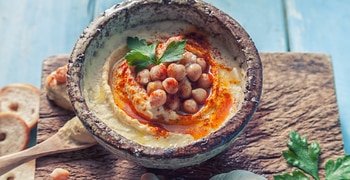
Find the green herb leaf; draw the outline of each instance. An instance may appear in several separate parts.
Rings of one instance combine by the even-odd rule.
[[[138,37],[127,37],[127,47],[131,50],[133,50],[141,48],[145,46],[147,46],[147,44],[146,40],[143,39],[141,40],[140,41]]]
[[[156,56],[155,51],[158,43],[154,43],[149,45],[148,46],[145,40],[140,40],[136,37],[128,37],[127,40],[127,46],[131,51],[126,54],[125,58],[128,63],[129,66],[135,66],[135,71],[137,72],[145,68],[149,65],[155,63],[156,63]]]
[[[290,140],[287,144],[290,150],[281,152],[287,161],[287,163],[302,170],[310,175],[317,180],[319,180],[318,171],[318,166],[319,158],[321,150],[317,142],[312,143],[308,147],[307,139],[304,137],[301,138],[299,134],[294,131],[292,131],[290,135]],[[325,180],[346,180],[350,179],[350,155],[346,155],[343,157],[338,158],[335,163],[333,160],[328,160],[325,164]],[[279,175],[274,176],[274,180],[294,180],[305,179],[305,180],[309,179],[304,173],[300,171],[295,173],[293,169],[292,175],[286,173]]]
[[[149,45],[147,44],[146,40],[137,38],[138,37],[127,37],[127,47],[128,47],[130,51],[126,54],[125,58],[128,63],[129,66],[135,66],[135,71],[139,71],[145,68],[151,64],[157,64],[157,65],[163,62],[172,62],[177,61],[182,59],[182,54],[186,52],[185,51],[184,49],[186,45],[186,41],[184,40],[176,42],[171,42],[167,47],[161,58],[157,60],[156,54],[156,50],[158,43],[154,43]]]
[[[310,180],[310,178],[308,177],[302,172],[298,170],[294,170],[293,169],[292,174],[285,173],[283,174],[274,176],[274,180]]]
[[[131,52],[127,53],[125,57],[127,61],[130,66],[135,65],[136,65],[136,61],[140,60],[145,61],[149,60],[150,59],[149,57],[145,55],[140,52],[134,51],[129,51]]]
[[[350,179],[350,155],[346,155],[342,158],[338,158],[335,163],[333,160],[328,160],[325,165],[326,175],[326,180],[344,179]]]
[[[185,52],[186,42],[185,40],[182,40],[177,42],[174,41],[170,43],[164,52],[164,53],[160,59],[158,60],[161,62],[172,62],[180,60],[184,57],[182,56]]]
[[[301,135],[294,131],[292,131],[290,135],[290,141],[286,144],[289,148],[289,150],[287,151],[283,151],[282,153],[288,164],[301,169],[305,172],[309,174],[317,180],[319,180],[318,171],[318,167],[319,157],[321,150],[321,149],[318,143],[316,142],[311,143],[309,147],[306,137],[301,137],[299,136]]]
[[[136,60],[135,60],[133,65],[135,65],[135,71],[138,72],[146,68],[150,65],[153,64],[152,61]]]

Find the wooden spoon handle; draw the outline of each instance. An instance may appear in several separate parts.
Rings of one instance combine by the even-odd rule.
[[[0,175],[1,175],[18,166],[26,162],[43,156],[60,153],[78,150],[90,147],[96,144],[97,143],[84,144],[66,143],[68,142],[64,140],[57,134],[55,134],[55,135],[51,137],[43,142],[25,150],[11,154],[6,155],[0,157]]]

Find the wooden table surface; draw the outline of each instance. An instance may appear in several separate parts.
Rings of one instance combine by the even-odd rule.
[[[256,113],[243,132],[227,150],[215,157],[201,164],[189,167],[172,170],[150,169],[139,166],[135,163],[123,160],[123,157],[118,157],[99,145],[80,151],[52,155],[37,159],[35,179],[47,179],[52,170],[58,167],[66,169],[71,173],[71,179],[139,179],[144,172],[151,172],[168,179],[208,179],[214,175],[235,170],[248,170],[271,179],[275,175],[291,171],[282,156],[281,152],[287,149],[286,144],[289,135],[292,130],[299,132],[302,136],[308,137],[310,143],[315,141],[319,142],[322,149],[320,164],[321,174],[324,174],[324,164],[326,160],[338,158],[344,154],[338,112],[335,95],[332,66],[328,55],[308,53],[262,53],[261,57],[264,70],[263,94]],[[42,90],[40,102],[40,117],[38,127],[38,143],[42,142],[53,135],[68,120],[76,114],[61,108],[48,99],[44,91]],[[43,64],[42,83],[49,73],[68,62],[68,56],[58,55],[47,58]]]
[[[345,153],[350,154],[350,95],[349,91],[350,87],[348,71],[350,70],[347,53],[350,46],[350,24],[348,20],[350,16],[350,1],[346,0],[331,1],[327,0],[258,0],[206,0],[233,17],[245,28],[252,38],[260,52],[320,52],[330,55],[332,62],[336,95]],[[30,83],[40,88],[42,63],[45,58],[57,54],[70,54],[76,40],[86,26],[100,13],[105,9],[121,1],[122,0],[81,0],[77,1],[71,0],[50,1],[44,0],[16,0],[8,1],[2,0],[0,6],[0,88],[11,83]]]

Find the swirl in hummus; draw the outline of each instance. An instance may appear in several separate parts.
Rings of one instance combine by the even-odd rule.
[[[183,146],[208,135],[219,128],[239,110],[243,98],[244,74],[239,62],[239,56],[235,57],[218,43],[213,39],[195,31],[190,31],[186,33],[171,33],[165,34],[155,33],[151,30],[145,34],[138,34],[149,42],[158,42],[157,55],[161,54],[166,46],[173,41],[186,40],[185,52],[181,60],[174,62],[148,66],[145,70],[151,72],[153,67],[158,66],[165,69],[166,77],[154,78],[146,72],[146,81],[142,71],[135,71],[134,66],[129,66],[124,57],[128,51],[125,43],[121,43],[110,55],[97,71],[98,66],[90,65],[95,67],[94,73],[85,77],[84,84],[84,92],[89,99],[87,103],[97,116],[111,128],[121,135],[143,145],[157,147],[174,147]],[[193,72],[189,67],[193,64],[200,65],[200,75],[193,75],[199,77],[192,77]],[[176,70],[177,74],[169,75],[169,66],[184,66]],[[163,91],[161,95],[152,93],[159,89]],[[121,35],[117,38],[129,36],[132,31],[127,34]],[[199,76],[205,76],[204,80],[200,80]],[[164,82],[170,77],[169,83]],[[139,33],[136,29],[133,33]],[[174,81],[176,86],[172,87]],[[187,103],[188,99],[192,102]],[[199,66],[191,68],[195,69]]]

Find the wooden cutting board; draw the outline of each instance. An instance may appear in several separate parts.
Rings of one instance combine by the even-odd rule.
[[[335,93],[332,67],[330,57],[324,54],[300,53],[261,53],[264,79],[263,84],[263,93],[259,107],[253,118],[244,131],[238,138],[227,150],[215,157],[199,165],[173,170],[148,169],[118,158],[99,145],[83,150],[44,157],[37,159],[36,174],[36,179],[45,179],[56,168],[66,168],[71,174],[71,179],[139,179],[144,172],[152,172],[166,179],[208,179],[214,175],[238,169],[248,170],[271,179],[275,175],[286,171],[290,172],[292,168],[287,165],[281,154],[282,150],[287,150],[286,142],[291,131],[295,130],[303,136],[308,137],[309,142],[318,141],[322,149],[321,158],[321,173],[324,174],[324,164],[326,160],[331,159],[344,155],[342,138]],[[62,109],[47,99],[43,89],[41,95],[40,119],[38,125],[37,141],[40,143],[52,135],[69,119],[75,114]],[[67,63],[68,55],[57,55],[45,59],[43,63],[42,84],[47,75],[58,67]]]

